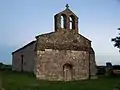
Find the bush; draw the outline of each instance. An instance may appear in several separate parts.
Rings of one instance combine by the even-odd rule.
[[[97,75],[105,75],[106,71],[105,66],[97,66]]]
[[[5,65],[1,63],[0,64],[0,70],[12,70],[12,65]]]

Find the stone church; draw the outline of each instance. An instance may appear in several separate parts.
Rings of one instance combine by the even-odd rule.
[[[96,71],[95,53],[92,47],[91,46],[91,41],[85,37],[80,34],[79,33],[78,22],[78,18],[69,8],[68,4],[67,3],[65,10],[62,11],[58,13],[54,16],[54,31],[52,32],[36,36],[36,40],[31,42],[23,47],[13,52],[12,53],[12,69],[17,71],[21,71],[34,72],[35,76],[36,74],[37,79],[56,81],[67,81],[78,80],[87,79],[91,78],[96,77]]]

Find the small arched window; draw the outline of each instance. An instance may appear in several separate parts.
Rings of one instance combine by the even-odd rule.
[[[64,18],[65,17],[61,16],[61,28],[64,28]]]
[[[73,26],[71,25],[73,25],[72,22],[73,22],[71,17],[69,17],[70,23],[70,28],[71,30]]]
[[[24,58],[23,60],[24,56],[25,55],[21,55],[21,72],[23,72],[23,66],[24,60],[23,62]]]
[[[71,15],[70,18],[70,29],[75,29],[75,16]]]
[[[65,14],[62,14],[61,17],[61,28],[66,28],[66,20],[67,18]]]

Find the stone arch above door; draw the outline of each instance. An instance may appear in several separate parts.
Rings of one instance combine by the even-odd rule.
[[[68,63],[65,63],[63,66],[63,76],[65,81],[71,81],[73,76],[73,65]]]

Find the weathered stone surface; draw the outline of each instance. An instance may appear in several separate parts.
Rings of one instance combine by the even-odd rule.
[[[88,51],[91,47],[91,41],[79,34],[74,33],[74,30],[60,30],[62,31],[54,32],[50,33],[37,36],[37,41],[38,39],[37,44],[37,48],[35,49],[39,50],[37,49],[41,50],[48,49],[65,50],[82,50],[86,51],[86,50]]]
[[[95,78],[97,69],[96,71],[95,53],[92,47],[91,46],[91,41],[80,34],[78,32],[78,17],[68,8],[65,9],[65,10],[55,15],[55,28],[54,32],[44,34],[37,36],[36,37],[36,41],[32,42],[31,43],[16,51],[12,53],[13,57],[13,70],[21,71],[23,68],[23,71],[27,71],[34,72],[38,80],[39,79],[46,80],[65,81],[80,80],[84,79],[88,79],[89,77],[94,78]],[[64,19],[63,28],[61,26],[61,17],[62,15]],[[72,25],[71,27],[70,29],[70,25]],[[71,21],[70,19],[71,17]]]
[[[35,62],[35,51],[34,53],[35,43],[37,42],[33,41],[32,42],[21,48],[12,53],[12,69],[18,71],[24,71],[33,72],[34,70],[34,68],[35,64],[34,66]],[[24,57],[21,57],[22,56]]]
[[[88,76],[88,63],[89,55],[88,55],[89,53],[85,51],[75,51],[67,50],[63,50],[55,51],[57,50],[53,50],[51,51],[42,51],[37,53],[37,57],[38,55],[37,59],[36,70],[39,70],[37,71],[36,72],[36,76],[40,79],[55,80],[64,80],[65,76],[64,78],[63,72],[64,74],[63,67],[65,64],[69,64],[72,65],[73,70],[72,73],[72,80],[78,80],[82,78],[86,78],[87,80]],[[44,52],[44,54],[42,53]]]
[[[35,73],[38,79],[55,80],[63,80],[67,81],[74,80],[88,79],[90,76],[93,77],[96,75],[96,68],[95,55],[94,51],[91,46],[91,41],[78,33],[78,17],[69,9],[65,9],[65,10],[55,15],[55,32],[53,32],[45,34],[40,35],[36,37],[37,41],[36,42],[36,46],[35,51],[37,52],[36,55],[36,64]],[[60,22],[61,18],[62,15],[64,19],[64,28],[62,28],[60,27],[61,21]],[[72,29],[69,28],[70,24],[70,20],[68,19],[72,16],[73,23],[72,24]]]
[[[90,73],[90,76],[95,76],[96,74],[96,65],[94,51],[91,46],[91,41],[90,41],[84,37],[79,34],[77,34],[71,31],[67,30],[65,31],[59,31],[38,36],[37,39],[36,47],[37,55],[36,61],[37,61],[36,65],[36,69],[39,69],[37,73],[35,72],[37,77],[40,79],[55,80],[66,80],[68,76],[65,77],[64,74],[63,66],[66,64],[68,64],[72,66],[71,74],[71,79],[69,80],[74,80],[87,79],[89,76]]]

